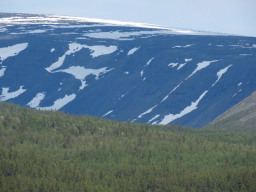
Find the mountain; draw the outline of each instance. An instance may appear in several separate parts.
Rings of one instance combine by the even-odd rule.
[[[207,126],[209,127],[217,129],[229,130],[246,132],[255,133],[256,133],[256,92],[253,92],[251,95],[221,115],[219,116],[211,123]]]
[[[195,127],[202,127],[247,97],[256,90],[256,80],[255,76],[256,66],[256,38],[189,30],[159,27],[154,25],[63,16],[0,13],[0,88],[0,100],[43,110],[61,110],[73,114],[86,114],[121,121],[145,122],[155,124],[176,124]]]

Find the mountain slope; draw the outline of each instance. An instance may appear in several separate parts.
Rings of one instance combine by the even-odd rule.
[[[254,92],[248,97],[221,115],[216,118],[212,123],[210,123],[208,127],[211,127],[217,129],[234,130],[238,131],[255,133],[256,131],[256,92]]]
[[[176,124],[202,127],[239,102],[256,90],[256,80],[255,76],[256,66],[256,38],[248,37],[241,37],[212,33],[196,31],[163,28],[151,25],[71,17],[21,14],[0,14],[0,86],[2,90],[0,100],[40,109],[51,110],[62,110],[74,114],[87,114],[122,121],[133,121],[157,124]]]

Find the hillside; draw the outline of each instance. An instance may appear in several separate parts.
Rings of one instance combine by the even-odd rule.
[[[218,117],[211,123],[207,126],[217,129],[233,130],[245,132],[251,132],[256,133],[256,92],[254,92],[248,97]]]
[[[255,76],[256,66],[256,38],[189,30],[161,27],[147,24],[63,16],[4,13],[0,13],[0,101],[12,102],[20,105],[43,110],[59,110],[78,115],[86,114],[121,121],[141,122],[161,125],[172,124],[195,127],[202,127],[213,121],[217,117],[247,97],[256,90],[256,80]]]
[[[256,134],[239,133],[212,129],[201,129],[197,130],[178,126],[165,126],[119,122],[87,116],[73,116],[62,112],[38,111],[15,105],[0,102],[0,191],[63,191],[146,191],[256,191]]]

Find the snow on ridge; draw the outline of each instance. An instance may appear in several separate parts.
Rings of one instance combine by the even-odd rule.
[[[163,119],[159,124],[164,125],[166,125],[177,119],[182,117],[193,111],[197,109],[198,107],[199,102],[203,99],[206,94],[207,94],[208,90],[207,90],[205,91],[204,92],[204,93],[200,95],[200,96],[195,102],[191,102],[191,105],[186,107],[187,108],[184,108],[181,112],[177,114],[173,114],[165,115]]]
[[[154,108],[158,106],[156,104],[155,106],[149,109],[143,113],[138,116],[138,119],[142,118],[143,116],[149,113],[151,113]]]
[[[26,17],[28,16],[20,15],[21,16],[15,15],[17,16],[8,17],[4,17],[0,18],[0,23],[5,24],[13,24],[11,25],[20,24],[46,24],[51,25],[70,24],[70,22],[81,23],[90,23],[95,24],[95,23],[103,25],[112,26],[124,26],[142,28],[149,29],[153,29],[161,31],[165,31],[166,34],[175,34],[196,35],[227,35],[225,34],[215,33],[211,32],[195,31],[184,29],[169,28],[167,27],[159,26],[152,24],[142,23],[130,22],[113,20],[109,20],[92,18],[76,17],[67,16],[45,15],[38,15],[32,16]]]
[[[28,43],[20,43],[22,44],[18,44],[6,47],[0,48],[0,65],[1,63],[2,62],[9,57],[17,56],[20,52],[24,50],[28,47]]]
[[[232,65],[233,64],[230,65],[225,68],[224,68],[217,72],[217,77],[218,77],[214,84],[212,84],[212,87],[215,86],[215,85],[221,78],[228,70]]]
[[[72,66],[68,68],[56,71],[54,72],[64,72],[73,75],[76,79],[80,80],[82,85],[81,85],[79,89],[81,90],[85,88],[87,86],[86,83],[85,78],[90,75],[94,75],[97,81],[100,75],[104,74],[112,70],[113,69],[107,70],[107,67],[105,67],[97,69],[88,69],[81,66]]]
[[[0,68],[0,77],[3,77],[6,69],[4,66],[1,70]]]
[[[134,40],[135,37],[141,36],[141,38],[146,38],[155,35],[169,35],[178,34],[176,35],[183,34],[191,35],[195,35],[197,34],[190,31],[189,32],[176,30],[172,29],[164,29],[162,30],[152,30],[148,31],[144,30],[138,31],[122,32],[118,31],[100,32],[91,32],[83,34],[83,36],[93,38],[104,39],[123,40]],[[186,45],[188,46],[183,46],[185,47],[189,47],[193,45]]]
[[[43,99],[44,99],[46,94],[44,93],[46,92],[41,92],[43,93],[37,93],[37,95],[26,105],[32,108],[37,108],[40,104]]]
[[[240,87],[243,83],[241,81],[239,84],[238,82],[238,87]]]
[[[83,45],[76,43],[70,43],[69,45],[69,49],[63,56],[59,57],[57,61],[50,66],[46,68],[45,69],[49,72],[51,72],[56,69],[62,66],[65,60],[66,56],[67,56],[79,51],[84,48],[87,48],[91,50],[91,56],[94,58],[103,55],[110,54],[116,51],[117,49],[117,47],[115,46],[105,46],[101,45],[91,46]]]
[[[211,61],[204,61],[197,64],[197,68],[185,79],[187,80],[188,79],[195,74],[200,70],[201,70],[207,67],[212,63],[216,62],[219,60],[215,60]]]
[[[50,51],[51,53],[55,51],[55,48],[52,48]]]
[[[139,51],[140,47],[134,47],[136,48],[132,48],[127,54],[128,56],[134,54],[138,49]]]
[[[114,111],[112,110],[109,111],[102,116],[103,117],[107,116],[108,115]]]
[[[23,89],[23,86],[19,86],[21,87],[17,90],[13,92],[9,92],[9,88],[8,87],[6,88],[2,88],[2,94],[0,96],[0,101],[6,101],[10,99],[16,98],[17,97],[26,91],[26,89]]]
[[[44,110],[58,110],[60,109],[72,101],[76,98],[76,94],[72,93],[74,94],[68,95],[66,95],[62,98],[60,98],[54,101],[54,104],[52,106],[44,107],[37,107],[37,109]]]

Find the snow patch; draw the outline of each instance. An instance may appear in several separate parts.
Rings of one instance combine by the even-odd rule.
[[[22,44],[17,44],[15,45],[2,48],[0,48],[0,64],[6,59],[9,57],[16,56],[22,51],[26,49],[28,45],[28,43],[20,43]]]
[[[144,72],[144,71],[143,69],[140,73],[141,77],[143,76]],[[1,73],[0,72],[0,74],[1,74]]]
[[[26,105],[32,108],[37,108],[40,104],[43,99],[44,99],[46,94],[44,92],[42,93],[37,93],[37,95]]]
[[[112,110],[109,111],[102,116],[103,117],[107,116],[108,115],[114,111]]]
[[[221,69],[221,70],[217,72],[217,77],[218,77],[215,83],[211,85],[213,86],[211,87],[215,86],[216,83],[220,80],[223,75],[224,74],[225,74],[232,65],[232,64],[226,67],[227,68]]]
[[[62,66],[65,60],[66,56],[67,56],[79,51],[84,48],[87,48],[91,50],[91,56],[94,58],[103,55],[110,54],[116,51],[117,49],[117,47],[115,46],[109,46],[109,47],[98,45],[100,46],[91,46],[83,45],[76,43],[70,43],[69,45],[69,49],[63,56],[59,57],[58,61],[57,61],[50,66],[46,68],[45,69],[49,72],[51,72],[56,69]]]
[[[120,96],[119,100],[124,97],[128,94],[128,92]]]
[[[95,79],[98,80],[99,76],[108,72],[112,70],[113,69],[107,70],[107,67],[102,68],[98,69],[87,69],[81,66],[71,66],[71,67],[66,69],[55,71],[56,72],[62,72],[67,73],[73,75],[76,79],[80,80],[82,85],[81,86],[79,89],[81,90],[85,88],[87,86],[86,83],[85,78],[90,75],[92,75],[96,76]]]
[[[6,101],[10,99],[16,98],[17,97],[26,91],[26,89],[23,89],[23,86],[19,86],[21,87],[16,91],[12,92],[9,92],[9,88],[2,88],[2,94],[0,96],[0,101]]]
[[[4,75],[6,68],[2,68],[1,70],[0,68],[0,77],[4,76]]]
[[[182,65],[181,63],[177,69],[178,70],[179,70],[187,64],[188,63],[183,63]]]
[[[239,94],[242,90],[241,88],[239,91],[232,96],[232,98]]]
[[[51,106],[45,107],[37,107],[37,109],[44,110],[58,110],[65,106],[67,104],[74,100],[76,97],[76,95],[74,94],[70,94],[72,95],[65,95],[64,98],[60,98],[53,102],[55,103]]]
[[[55,51],[55,48],[52,48],[50,51],[51,53]]]
[[[129,75],[129,72],[125,71],[127,72],[124,72],[125,75]]]
[[[142,118],[143,116],[149,113],[151,113],[154,108],[158,106],[156,104],[155,106],[149,109],[143,113],[138,116],[138,119]]]
[[[242,85],[243,83],[241,81],[239,84],[238,82],[238,87]]]
[[[208,91],[208,90],[206,91],[202,94],[200,96],[195,102],[192,102],[190,106],[188,106],[184,109],[178,114],[172,114],[166,115],[163,119],[159,124],[165,125],[170,123],[175,120],[182,117],[187,114],[197,109],[199,107],[197,106],[199,103],[207,93]]]
[[[212,63],[216,62],[219,60],[214,60],[212,61],[204,61],[200,63],[197,64],[197,68],[185,79],[187,80],[188,79],[195,74],[200,70],[201,70],[207,67]]]
[[[154,57],[150,59],[146,64],[147,67],[150,63],[151,63],[154,58]]]
[[[84,48],[89,48],[92,52],[91,54],[92,58],[98,57],[102,55],[105,55],[113,53],[117,50],[117,46],[107,46],[109,47],[105,46],[100,45],[96,46],[87,46]]]
[[[178,45],[173,47],[174,48],[185,48],[193,46],[192,44],[190,44],[182,46]]]
[[[173,67],[173,68],[177,66],[179,63],[172,63],[168,64],[169,67]]]
[[[92,38],[106,39],[119,40],[134,40],[134,37],[139,36],[141,36],[141,38],[145,38],[153,36],[157,34],[159,35],[163,35],[170,34],[170,35],[175,34],[190,34],[194,32],[186,30],[168,29],[163,29],[161,30],[157,30],[145,31],[147,30],[142,31],[124,32],[117,31],[103,32],[99,32],[85,33],[84,36]]]
[[[44,33],[48,31],[46,30],[38,29],[36,30],[32,30],[27,32],[27,33],[32,34]]]
[[[133,54],[138,50],[141,48],[139,47],[135,48],[134,48],[129,51],[127,55],[128,55],[128,56]]]
[[[165,101],[178,87],[184,82],[182,80],[182,82],[178,84],[175,88],[173,88],[171,92],[165,97],[164,98],[161,102],[161,103]]]
[[[150,123],[159,117],[161,116],[159,115],[154,116],[152,119],[151,119],[147,122]]]
[[[192,61],[192,58],[188,58],[184,59],[185,61],[185,63],[179,65],[177,69],[178,70],[179,70],[187,64],[187,62]]]

